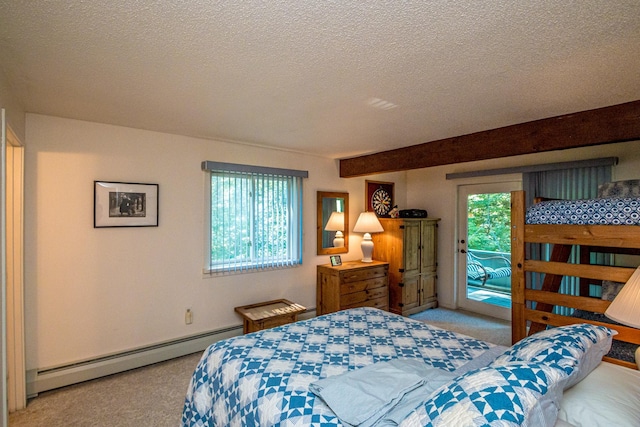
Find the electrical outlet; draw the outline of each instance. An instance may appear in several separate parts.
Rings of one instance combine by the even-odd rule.
[[[187,308],[185,314],[185,324],[188,325],[192,324],[193,320],[193,314],[190,308]]]

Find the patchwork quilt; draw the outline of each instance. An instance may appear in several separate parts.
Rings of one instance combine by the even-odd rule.
[[[212,344],[204,353],[192,376],[182,413],[182,426],[244,426],[249,425],[272,426],[341,426],[341,422],[326,404],[310,390],[310,384],[320,379],[345,373],[371,364],[398,359],[413,359],[421,361],[427,365],[458,374],[464,371],[500,348],[494,345],[410,319],[373,308],[357,308],[317,317],[312,319],[225,340]]]

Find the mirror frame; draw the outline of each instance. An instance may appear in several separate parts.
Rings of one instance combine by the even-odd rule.
[[[344,253],[348,253],[349,229],[349,194],[341,192],[329,192],[317,191],[317,255],[328,255]],[[344,247],[334,248],[336,247],[324,248],[322,245],[322,237],[324,227],[328,220],[328,218],[323,218],[323,200],[326,198],[344,198],[344,204],[345,221],[344,240],[345,242]]]

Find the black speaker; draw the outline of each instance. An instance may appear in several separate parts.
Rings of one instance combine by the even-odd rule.
[[[426,210],[418,209],[408,209],[406,210],[400,210],[399,213],[399,217],[402,218],[426,218],[428,214]]]

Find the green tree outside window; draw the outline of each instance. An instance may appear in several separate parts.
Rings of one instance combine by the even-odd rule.
[[[510,253],[511,248],[510,241],[510,193],[489,193],[487,194],[478,194],[468,196],[468,248],[472,250],[480,250],[498,252]]]

